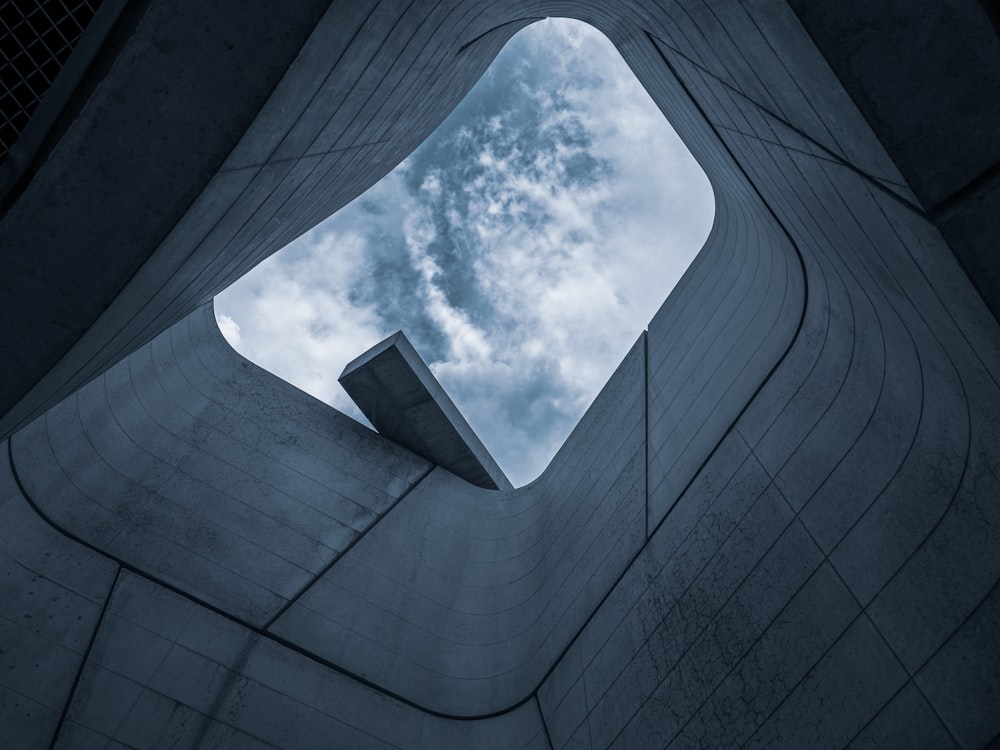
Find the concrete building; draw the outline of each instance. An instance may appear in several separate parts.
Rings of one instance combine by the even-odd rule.
[[[1000,201],[1000,50],[994,6],[975,0],[816,3],[805,0],[333,0],[271,1],[107,0],[80,5],[82,34],[48,93],[19,94],[20,116],[7,118],[0,225],[4,322],[0,358],[0,582],[0,743],[5,747],[810,747],[977,748],[1000,742],[1000,284],[995,252]],[[709,241],[541,478],[523,489],[487,489],[322,405],[233,353],[216,329],[210,299],[239,275],[375,183],[436,127],[515,32],[543,16],[577,17],[608,35],[713,181],[718,214]]]

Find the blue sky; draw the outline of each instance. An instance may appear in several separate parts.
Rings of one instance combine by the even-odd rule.
[[[394,331],[402,328],[514,484],[519,487],[539,475],[644,328],[705,241],[715,206],[707,179],[606,37],[586,24],[551,18],[516,34],[465,100],[420,148],[364,195],[263,263],[216,298],[216,313],[226,338],[248,359],[348,414],[364,420],[336,381],[345,364]]]

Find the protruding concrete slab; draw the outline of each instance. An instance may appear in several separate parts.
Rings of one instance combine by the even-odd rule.
[[[397,331],[348,364],[339,378],[341,384],[379,433],[476,485],[489,489],[514,489],[510,482],[402,331]]]

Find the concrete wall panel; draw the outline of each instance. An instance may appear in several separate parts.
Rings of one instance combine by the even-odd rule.
[[[484,715],[507,709],[531,693],[641,546],[645,533],[645,487],[644,390],[645,340],[642,336],[540,478],[522,489],[505,492],[480,489],[437,468],[273,625],[277,634],[434,711],[461,716]]]
[[[224,165],[208,165],[167,234],[136,241],[146,262],[27,399],[4,418],[4,432],[38,418],[11,438],[12,464],[27,495],[6,479],[2,511],[26,533],[3,536],[11,593],[25,614],[39,612],[31,596],[59,588],[73,627],[51,635],[62,649],[38,650],[48,635],[8,616],[3,636],[23,645],[2,681],[4,726],[30,744],[54,731],[68,697],[60,742],[141,745],[140,727],[155,726],[179,744],[308,745],[334,737],[353,744],[620,746],[982,746],[1000,737],[997,582],[1000,576],[1000,329],[907,180],[924,199],[930,175],[915,171],[910,137],[894,142],[892,125],[909,117],[894,104],[874,117],[862,99],[907,66],[854,80],[864,55],[832,56],[814,9],[781,0],[648,2],[387,2],[332,4],[274,86],[258,117],[232,136]],[[202,302],[227,282],[372,184],[434,128],[516,29],[545,14],[578,17],[604,30],[708,173],[716,195],[717,219],[705,247],[560,454],[536,483],[510,493],[474,489],[259,371],[227,348]],[[17,236],[47,184],[73,166],[57,160],[42,168],[1,226]],[[72,576],[46,571],[49,548],[82,561]],[[93,549],[68,541],[28,512],[27,501]],[[851,7],[832,12],[838,34],[860,33]],[[39,682],[22,656],[42,652],[53,661]],[[946,179],[975,172],[962,143]],[[955,217],[992,178],[958,189]],[[892,37],[918,44],[929,17],[917,9],[915,33]],[[978,219],[947,230],[992,238]],[[62,159],[87,133],[73,130],[56,150]],[[117,560],[126,567],[101,618]],[[101,620],[93,648],[80,647]],[[975,50],[994,49],[978,31]]]
[[[11,469],[4,440],[0,460],[0,600],[4,601],[0,624],[0,715],[4,727],[0,731],[0,747],[44,747],[54,734],[98,624],[118,567],[111,561],[63,536],[39,518],[21,493]]]
[[[329,747],[331,741],[351,747],[473,746],[478,747],[545,747],[544,729],[533,701],[503,716],[480,722],[457,722],[428,715],[323,666],[294,651],[136,575],[125,572],[116,587],[55,747],[75,747],[94,742],[143,748],[167,745],[182,747]]]
[[[249,622],[263,624],[400,498],[429,468],[429,464],[241,359],[223,340],[209,305],[143,348],[14,437],[13,453],[29,492],[52,521],[103,550]]]

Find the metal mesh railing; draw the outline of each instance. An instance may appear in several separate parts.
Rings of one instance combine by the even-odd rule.
[[[85,28],[93,17],[102,0],[0,0],[0,162],[4,157],[27,125],[37,106],[67,60]]]

